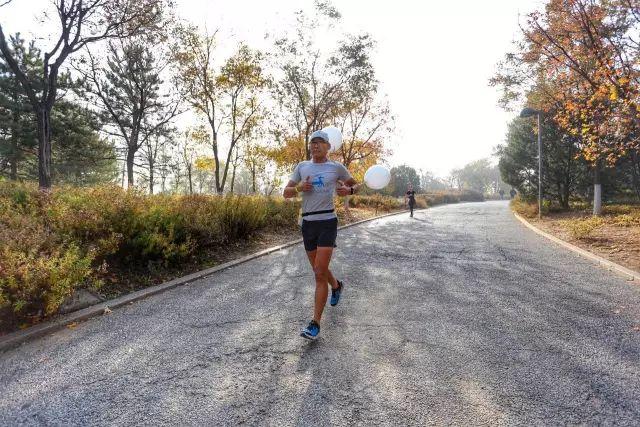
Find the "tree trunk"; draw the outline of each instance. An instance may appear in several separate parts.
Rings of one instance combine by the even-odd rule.
[[[305,160],[309,160],[311,159],[311,155],[310,150],[309,143],[308,139],[310,134],[309,126],[307,126],[304,138],[305,138]]]
[[[215,169],[214,173],[215,181],[215,190],[217,194],[222,195],[223,191],[224,183],[221,187],[220,182],[220,166],[218,150],[217,142],[218,142],[217,138],[218,136],[216,130],[215,124],[210,120],[210,124],[212,131],[212,143],[214,154]]]
[[[600,161],[597,161],[594,167],[594,184],[593,207],[593,215],[597,216],[602,214],[602,203],[601,184],[600,165]]]
[[[131,189],[134,185],[134,168],[135,150],[131,147],[129,147],[127,153],[126,161],[127,171],[127,187]]]
[[[234,173],[235,175],[235,164],[231,162],[231,159],[234,148],[236,143],[232,140],[231,145],[227,153],[226,161],[222,177],[220,184],[220,193],[221,195],[223,191],[227,181],[229,167],[230,163],[234,168],[233,174]],[[233,182],[232,185],[231,192],[233,192]]]
[[[231,179],[230,189],[230,193],[233,194],[234,192],[234,187],[236,172],[236,166],[234,163],[233,167]]]
[[[38,171],[39,187],[46,190],[50,189],[52,185],[51,168],[51,138],[50,115],[50,111],[43,107],[39,107],[36,113],[38,130]]]
[[[257,191],[256,190],[256,169],[255,165],[252,165],[251,171],[252,177],[252,188],[254,195]]]
[[[571,169],[572,161],[568,159],[567,166],[565,171],[564,186],[564,197],[566,201],[566,205],[562,207],[568,210],[569,208],[571,193],[571,185],[572,167]],[[570,152],[570,156],[574,156],[572,152]]]
[[[634,189],[637,197],[640,201],[640,161],[637,149],[632,152],[632,176]]]
[[[563,201],[562,205],[563,209],[569,210],[570,197],[571,191],[569,182],[565,182],[565,184],[563,190],[564,195],[563,196]]]
[[[564,200],[563,195],[564,195],[561,182],[560,183],[559,180],[555,182],[555,183],[557,194],[557,201],[559,202],[560,206],[564,206]]]
[[[11,145],[10,162],[10,180],[17,181],[18,157],[19,150],[18,145],[18,138],[16,132],[18,131],[14,129],[14,133],[12,135]]]
[[[11,138],[10,166],[10,179],[16,182],[17,178],[18,161],[19,153],[18,139],[19,127],[19,122],[20,116],[17,108],[13,110]],[[18,95],[14,92],[13,98],[14,104],[18,105]]]
[[[149,190],[151,195],[155,194],[154,193],[154,168],[150,163],[149,168]]]
[[[187,172],[189,189],[189,194],[192,195],[193,193],[192,171],[192,166],[188,164],[187,168]]]

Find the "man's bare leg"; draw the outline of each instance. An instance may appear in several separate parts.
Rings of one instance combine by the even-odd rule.
[[[337,278],[336,280],[332,273],[329,269],[327,269],[328,273],[328,281],[329,287],[330,285],[332,289],[337,289],[338,287]],[[313,251],[307,251],[307,255],[311,266],[313,269],[315,266],[315,259],[317,251],[317,249]]]
[[[333,247],[319,247],[316,251],[313,268],[316,282],[315,295],[314,315],[313,320],[319,324],[328,296],[329,269],[328,269],[333,250]]]

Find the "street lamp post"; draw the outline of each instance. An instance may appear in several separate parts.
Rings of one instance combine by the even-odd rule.
[[[521,111],[520,116],[522,118],[530,117],[534,115],[538,116],[537,117],[538,135],[538,164],[539,168],[538,185],[538,217],[541,218],[542,208],[542,148],[541,135],[542,131],[541,126],[541,111],[526,107]]]

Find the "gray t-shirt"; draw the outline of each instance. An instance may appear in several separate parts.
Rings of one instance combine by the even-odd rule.
[[[303,161],[296,166],[292,174],[290,179],[297,183],[305,181],[308,177],[313,186],[313,190],[309,192],[302,192],[302,212],[304,213],[334,209],[334,197],[337,179],[344,181],[352,177],[344,165],[337,162],[331,161],[320,163],[315,163],[312,161]],[[304,220],[309,221],[332,219],[336,217],[335,211],[331,213],[317,214],[304,216]]]

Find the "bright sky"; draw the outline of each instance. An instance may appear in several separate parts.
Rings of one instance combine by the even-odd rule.
[[[497,105],[499,91],[488,86],[488,80],[494,73],[496,64],[511,47],[511,42],[519,35],[518,17],[540,7],[544,2],[537,0],[460,0],[456,1],[374,0],[334,0],[333,5],[343,14],[343,26],[350,32],[369,32],[378,43],[375,60],[377,74],[397,119],[395,140],[388,142],[395,153],[389,162],[393,165],[405,163],[419,169],[429,170],[440,176],[446,176],[451,169],[464,166],[468,162],[492,155],[494,146],[504,140],[507,124],[515,114],[503,112]],[[278,27],[278,23],[289,20],[293,11],[313,4],[313,0],[235,0],[231,2],[204,0],[179,0],[179,14],[200,25],[205,19],[209,28],[220,28],[227,33],[233,28],[236,37],[260,43],[265,31]]]
[[[542,0],[466,0],[433,2],[409,0],[334,0],[333,4],[343,14],[343,27],[350,32],[369,32],[378,43],[375,56],[375,63],[378,75],[396,118],[396,135],[389,145],[394,152],[390,165],[408,164],[418,169],[430,170],[439,176],[446,176],[452,168],[462,167],[468,162],[492,155],[493,147],[504,140],[507,123],[516,113],[506,113],[497,106],[498,92],[486,84],[495,70],[495,65],[511,47],[511,41],[518,36],[518,17],[542,6]],[[251,46],[263,48],[265,32],[281,32],[290,22],[294,11],[312,6],[313,0],[243,0],[225,1],[203,0],[177,0],[179,15],[199,25],[205,25],[210,29],[220,28],[226,40],[244,40]],[[5,33],[20,31],[27,34],[38,26],[33,17],[48,4],[48,0],[15,0],[12,4],[1,9],[0,21],[6,28]]]

